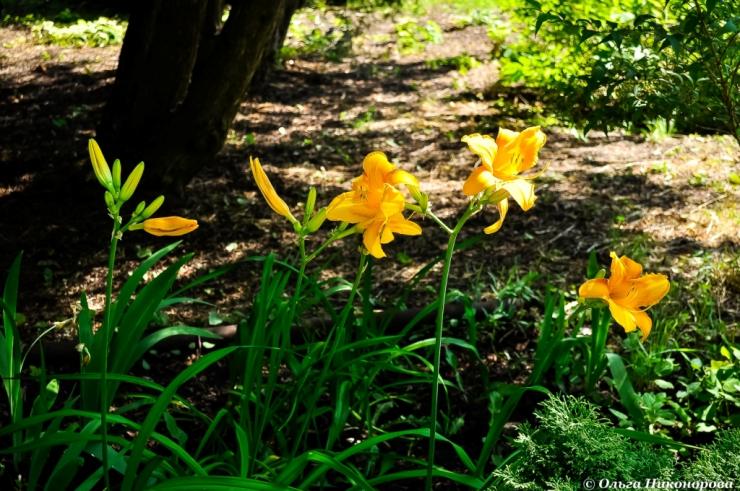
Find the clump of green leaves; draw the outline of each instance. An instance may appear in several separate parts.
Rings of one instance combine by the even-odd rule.
[[[434,20],[429,20],[422,24],[412,20],[408,20],[397,24],[395,28],[397,36],[398,49],[401,54],[412,54],[421,52],[425,49],[427,44],[438,44],[442,42],[443,38],[443,32],[440,26]]]
[[[337,62],[350,54],[352,49],[352,43],[353,27],[348,18],[331,12],[311,9],[305,9],[295,14],[291,21],[286,40],[279,53],[279,59],[284,60],[297,57],[320,58],[330,61]]]
[[[127,23],[117,19],[101,17],[94,20],[87,20],[79,19],[69,24],[62,24],[48,20],[42,21],[31,26],[31,32],[36,40],[44,44],[52,44],[67,47],[73,47],[88,46],[101,47],[121,44],[126,31]]]
[[[450,68],[458,71],[460,74],[465,75],[468,71],[481,65],[480,61],[473,56],[466,53],[456,56],[426,60],[425,65],[431,69]]]
[[[526,0],[515,12],[515,19],[522,24],[523,33],[518,40],[504,50],[501,73],[504,84],[524,83],[530,87],[541,90],[542,95],[562,118],[585,129],[599,128],[606,131],[616,128],[645,129],[652,131],[651,122],[664,118],[667,130],[672,124],[679,131],[725,131],[740,139],[738,72],[740,65],[740,45],[738,41],[740,18],[732,3],[713,0],[633,2],[625,0],[614,2],[565,2],[561,0]]]
[[[518,457],[507,465],[495,471],[493,484],[489,490],[513,490],[517,489],[540,490],[580,490],[584,479],[598,477],[604,479],[627,481],[651,478],[672,478],[675,460],[667,450],[630,440],[617,432],[610,423],[599,416],[595,406],[584,400],[570,396],[552,396],[535,412],[537,426],[523,424],[514,445],[519,452]]]

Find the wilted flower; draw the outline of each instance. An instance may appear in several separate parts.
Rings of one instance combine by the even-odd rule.
[[[647,337],[652,327],[652,321],[645,310],[656,304],[666,295],[670,288],[670,284],[666,276],[661,274],[650,274],[642,275],[642,266],[626,256],[618,257],[616,253],[611,252],[611,275],[609,279],[601,278],[591,279],[582,284],[579,289],[579,296],[583,299],[596,299],[604,301],[608,306],[614,320],[624,328],[627,333],[639,328],[642,333],[643,340]]]

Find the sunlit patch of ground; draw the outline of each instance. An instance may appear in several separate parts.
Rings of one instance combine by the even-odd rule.
[[[318,187],[320,205],[326,205],[335,194],[347,190],[366,152],[378,149],[419,178],[437,213],[451,223],[467,202],[459,189],[476,161],[459,139],[470,132],[494,133],[499,125],[518,130],[534,123],[518,116],[537,118],[533,100],[489,92],[496,78],[496,62],[490,58],[491,42],[481,26],[460,27],[454,17],[444,13],[434,18],[443,31],[444,41],[405,55],[398,50],[394,17],[377,14],[349,14],[354,27],[351,56],[329,62],[316,55],[290,58],[259,92],[245,98],[221,156],[189,185],[186,198],[166,211],[199,218],[202,227],[179,250],[196,252],[193,263],[183,271],[187,277],[253,255],[274,252],[284,259],[292,257],[294,236],[289,225],[265,206],[248,172],[248,155],[259,156],[280,194],[298,214],[310,186]],[[653,269],[666,270],[701,251],[736,251],[740,235],[740,186],[731,183],[730,174],[738,172],[739,148],[730,137],[674,136],[651,142],[640,136],[592,133],[585,142],[567,129],[545,127],[549,142],[540,155],[549,170],[539,181],[537,206],[526,214],[513,206],[502,231],[474,249],[461,252],[451,279],[452,286],[470,292],[472,279],[502,274],[514,265],[539,271],[545,280],[569,288],[582,279],[587,254],[595,249],[603,261],[614,247],[625,253],[649,243],[645,259]],[[43,159],[55,157],[85,166],[85,139],[93,134],[97,112],[111,83],[117,57],[117,48],[59,48],[33,45],[16,30],[1,28],[0,43],[14,43],[11,51],[3,51],[3,130],[14,126],[18,101],[33,100],[27,107],[39,134],[30,134],[30,124],[1,147],[3,167],[31,165],[35,173],[52,166]],[[9,235],[0,242],[5,258],[21,247],[27,249],[27,272],[34,287],[24,291],[30,326],[67,317],[83,289],[91,294],[93,305],[100,307],[106,231],[86,229],[87,215],[58,228],[57,237],[65,243],[61,252],[48,244],[34,248],[34,235]],[[379,305],[444,248],[445,236],[430,221],[423,221],[424,238],[401,238],[386,247],[390,258],[375,264]],[[250,262],[203,293],[222,312],[246,307],[260,269]],[[359,240],[350,238],[326,251],[333,262],[315,266],[322,279],[339,273],[351,280]],[[132,268],[143,254],[165,243],[141,236],[128,236],[122,247],[121,268]],[[464,73],[450,67],[434,67],[431,61],[463,55],[474,56],[481,64]],[[64,103],[65,91],[84,94],[94,89],[104,91],[86,104],[92,116],[71,116],[80,102]],[[0,182],[0,198],[22,199],[24,179]],[[462,237],[466,239],[497,219],[492,209],[473,219]],[[424,303],[436,281],[433,277],[420,285],[410,303]],[[100,252],[80,256],[74,252],[98,243]],[[195,308],[184,313],[202,319],[204,310]],[[99,202],[88,207],[100,206],[96,224],[106,222]],[[45,268],[51,270],[52,281],[41,281]],[[52,100],[52,113],[42,109]]]

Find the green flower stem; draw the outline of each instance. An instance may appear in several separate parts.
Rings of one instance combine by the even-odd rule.
[[[114,222],[110,245],[108,268],[106,282],[106,289],[104,319],[102,328],[103,342],[103,356],[101,374],[101,386],[100,390],[102,438],[102,459],[105,487],[107,490],[111,490],[109,472],[108,451],[107,417],[109,408],[107,380],[108,360],[109,343],[113,326],[111,326],[112,316],[111,308],[112,300],[113,276],[118,241],[122,232],[120,228],[120,216],[117,210],[112,217]]]
[[[439,292],[436,320],[432,391],[431,412],[429,427],[429,448],[425,490],[430,491],[432,488],[432,480],[434,465],[436,441],[436,431],[438,407],[442,336],[447,288],[451,264],[457,238],[462,228],[471,216],[479,210],[478,202],[472,201],[450,234],[448,241]],[[427,212],[428,216],[435,217],[431,212]]]
[[[585,392],[592,393],[605,366],[606,344],[610,322],[610,314],[603,308],[598,307],[592,309],[592,333],[590,339],[590,348],[587,361],[587,368],[585,384]]]
[[[430,218],[442,228],[448,235],[452,235],[454,232],[454,230],[449,228],[445,223],[430,210],[427,210],[425,214],[426,216]]]
[[[306,257],[305,262],[307,264],[311,262],[327,247],[334,242],[341,239],[354,234],[358,232],[358,229],[356,227],[352,227],[348,229],[339,229],[332,233],[316,250]]]

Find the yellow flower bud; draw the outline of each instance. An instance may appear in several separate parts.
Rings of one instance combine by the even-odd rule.
[[[90,139],[88,145],[88,149],[94,172],[96,177],[103,187],[114,193],[113,181],[112,178],[111,171],[98,144],[94,139]]]
[[[152,218],[131,227],[132,230],[142,229],[146,232],[156,236],[178,236],[186,234],[198,228],[198,221],[177,216],[172,216],[168,217]]]
[[[144,170],[144,163],[140,162],[134,169],[128,177],[123,185],[121,189],[120,196],[121,201],[126,201],[131,198],[137,187],[143,174]]]

